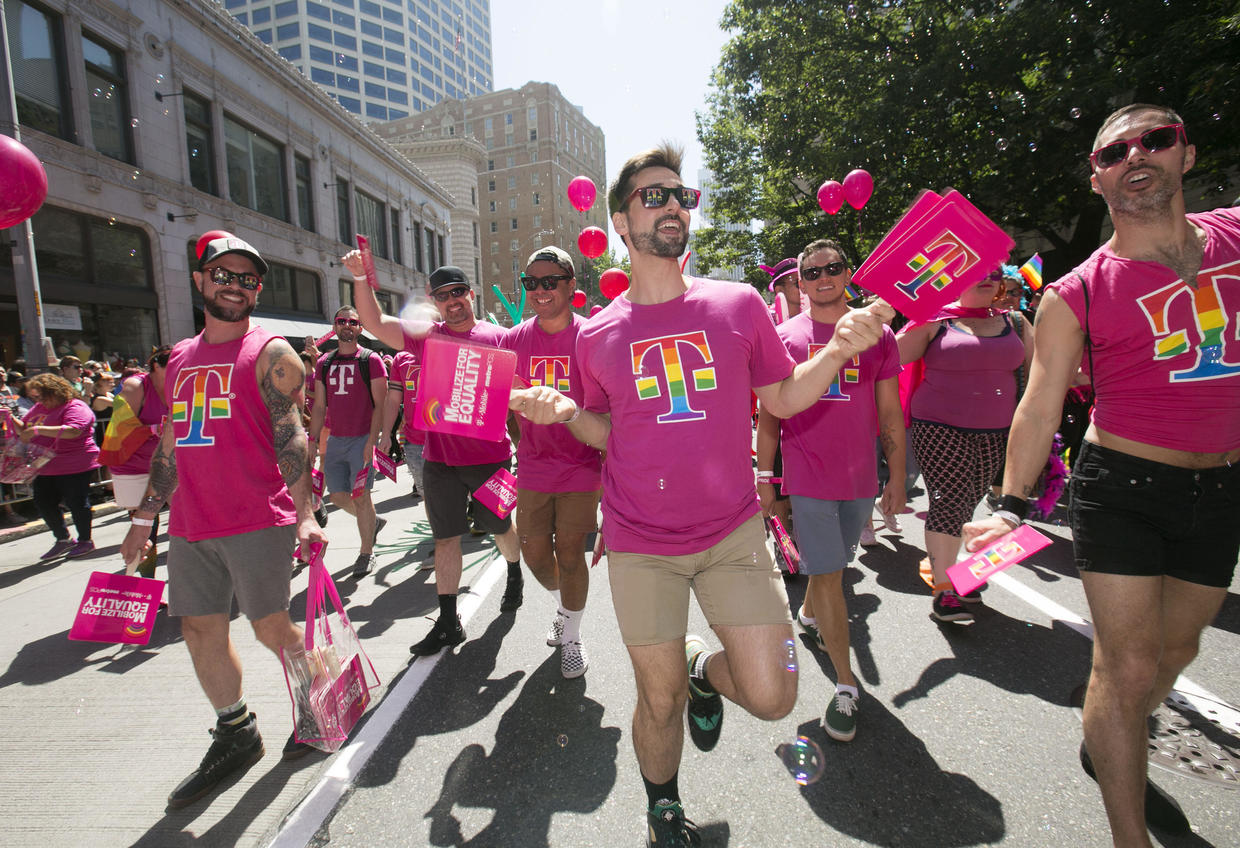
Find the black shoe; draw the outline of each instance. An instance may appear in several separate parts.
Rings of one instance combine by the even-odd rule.
[[[444,648],[458,645],[465,641],[466,635],[458,615],[452,625],[444,626],[442,620],[437,621],[428,635],[421,641],[411,646],[409,650],[415,656],[432,656]]]
[[[173,790],[168,799],[168,807],[174,809],[185,807],[208,794],[226,777],[243,772],[264,756],[265,750],[257,726],[255,714],[251,712],[245,722],[236,728],[210,728],[213,741],[197,770],[186,778]]]
[[[282,750],[282,760],[286,761],[290,761],[302,758],[315,749],[307,743],[296,741],[296,737],[295,733],[291,733]]]
[[[372,545],[376,542],[379,534],[388,522],[385,518],[377,517],[374,535],[372,541]]]
[[[710,751],[715,747],[721,735],[723,711],[723,699],[718,693],[704,694],[694,685],[692,677],[689,678],[687,716],[691,740],[700,751]],[[691,670],[695,656],[706,649],[705,643],[697,636],[691,635],[686,638],[686,663]]]
[[[1145,785],[1145,817],[1147,824],[1168,833],[1185,834],[1191,832],[1190,824],[1177,801],[1147,778]],[[1094,765],[1083,741],[1079,750],[1080,762],[1085,773],[1092,779],[1097,781]]]
[[[373,554],[359,553],[359,554],[353,566],[353,570],[351,575],[353,579],[359,579],[369,574],[374,566],[375,559]]]
[[[320,527],[326,527],[328,523],[328,514],[324,503],[320,503],[319,507],[314,510],[314,516]]]
[[[523,600],[523,578],[512,579],[510,578],[507,582],[506,588],[501,600],[500,607],[500,612],[514,612],[522,606]]]
[[[421,497],[419,493],[418,488],[415,484],[411,488],[411,498],[416,500]]]
[[[695,824],[684,817],[682,805],[678,802],[668,805],[657,805],[647,812],[647,848],[684,848],[688,846],[696,846],[701,844],[701,838]]]

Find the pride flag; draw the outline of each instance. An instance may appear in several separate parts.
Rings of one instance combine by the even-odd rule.
[[[1039,290],[1043,284],[1042,273],[1043,263],[1039,255],[1036,252],[1026,263],[1019,268],[1020,274],[1033,291]]]
[[[99,457],[100,463],[107,466],[116,466],[124,464],[148,439],[156,437],[155,428],[142,423],[122,396],[118,393],[114,398],[113,411],[104,435]]]

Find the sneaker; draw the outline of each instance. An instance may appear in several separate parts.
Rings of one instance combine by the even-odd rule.
[[[564,678],[571,679],[582,676],[588,668],[588,655],[581,641],[564,642],[561,648],[561,673]]]
[[[510,578],[507,582],[506,588],[501,600],[500,607],[500,612],[513,612],[520,608],[523,602],[523,578],[512,579]]]
[[[851,741],[856,735],[856,726],[857,698],[850,693],[841,691],[837,691],[829,703],[821,723],[822,727],[831,738],[837,741],[846,742]]]
[[[182,808],[207,795],[227,776],[243,772],[264,756],[265,750],[257,728],[255,714],[251,712],[248,718],[240,727],[226,729],[217,727],[209,729],[213,741],[197,770],[184,779],[173,791],[168,798],[168,807],[174,809]]]
[[[375,558],[373,554],[360,553],[355,561],[351,575],[353,579],[359,579],[368,575],[371,571],[375,564]]]
[[[314,511],[314,516],[320,527],[326,527],[328,523],[328,514],[324,503],[320,501],[319,505]]]
[[[887,531],[898,534],[903,532],[903,528],[898,516],[894,514],[883,513],[883,522]]]
[[[983,602],[982,593],[982,587],[979,586],[967,593],[961,594],[958,593],[959,600],[964,603],[979,604]]]
[[[803,605],[798,611],[796,616],[798,626],[810,637],[813,644],[816,648],[825,652],[825,645],[822,640],[820,632],[815,623],[806,623],[803,619]]]
[[[684,848],[701,844],[701,838],[695,824],[684,817],[683,809],[679,801],[669,805],[657,805],[648,810],[647,817],[648,830],[647,837],[647,848]]]
[[[862,527],[859,542],[861,546],[874,546],[880,544],[873,529],[869,524]]]
[[[442,620],[436,621],[429,634],[421,641],[411,646],[409,650],[415,656],[432,656],[444,648],[458,645],[465,641],[466,636],[458,614],[454,623],[446,627],[442,625]]]
[[[79,541],[70,548],[64,556],[69,559],[93,553],[96,549],[95,543],[90,539]]]
[[[315,749],[306,742],[297,742],[295,733],[291,733],[282,750],[282,760],[289,761],[299,759],[305,756]]]
[[[710,751],[716,746],[721,733],[723,710],[723,699],[718,693],[704,694],[696,688],[690,676],[688,691],[687,717],[691,740],[699,750]],[[686,637],[685,650],[687,666],[690,670],[698,654],[707,649],[702,639],[695,635],[690,635]]]
[[[411,498],[416,500],[421,497],[419,493],[418,488],[415,484],[411,488]]]
[[[932,606],[932,617],[941,622],[950,622],[962,624],[970,624],[974,622],[974,615],[962,605],[959,597],[954,591],[944,590],[934,598]]]
[[[47,560],[59,557],[69,552],[76,544],[76,540],[71,538],[63,540],[57,540],[49,550],[40,557],[40,560]]]
[[[547,632],[546,641],[547,645],[553,647],[560,646],[562,642],[566,617],[558,611]]]
[[[376,525],[373,539],[372,540],[372,545],[376,542],[379,534],[388,522],[386,518],[379,517],[376,521]]]

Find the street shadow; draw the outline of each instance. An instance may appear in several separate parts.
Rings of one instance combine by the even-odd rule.
[[[942,770],[923,744],[878,698],[866,700],[866,733],[846,744],[832,742],[815,719],[801,724],[797,731],[818,743],[824,752],[827,772],[823,779],[800,790],[810,810],[833,829],[870,845],[898,848],[947,848],[998,843],[1007,833],[1001,803],[968,776]]]
[[[1240,594],[1233,592],[1228,592],[1222,604],[1220,611],[1210,626],[1222,630],[1240,635]]]
[[[492,846],[497,845],[548,846],[551,821],[556,812],[589,813],[600,808],[614,787],[620,728],[602,726],[604,706],[585,696],[585,678],[566,680],[560,674],[558,654],[552,654],[528,677],[517,698],[499,720],[493,751],[488,755],[480,744],[467,745],[447,768],[439,798],[425,815],[430,821],[430,844],[436,846]],[[457,806],[495,810],[487,827],[467,841],[452,809]]]

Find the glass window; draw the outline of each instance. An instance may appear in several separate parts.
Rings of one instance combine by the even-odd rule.
[[[440,263],[437,263],[435,253],[435,233],[429,226],[426,230],[426,236],[428,259],[428,265],[432,270],[438,268]]]
[[[527,123],[533,124],[537,122],[537,106],[529,106],[527,112]]]
[[[364,85],[364,91],[367,96],[382,99],[386,97],[386,88],[382,85],[366,81]]]
[[[361,103],[359,99],[342,95],[337,95],[337,100],[340,105],[354,114],[361,114]]]
[[[320,62],[331,66],[334,62],[334,54],[331,50],[315,45],[309,45],[309,58],[314,61]]]
[[[276,31],[276,39],[281,40],[296,38],[300,37],[300,26],[297,21],[277,26]]]
[[[401,234],[401,218],[399,209],[392,207],[390,210],[390,232],[391,236],[390,243],[392,261],[398,264],[402,262],[402,256],[401,245],[402,241]]]
[[[362,13],[371,15],[377,17],[382,13],[379,5],[368,0],[359,0],[358,9]]]
[[[473,246],[478,248],[479,244],[479,233],[477,221],[472,223]]]
[[[331,86],[335,86],[335,74],[329,71],[316,67],[312,67],[310,76],[313,81],[322,85]]]
[[[540,195],[537,191],[532,194],[532,205],[536,206],[540,205]]]
[[[365,106],[366,117],[384,121],[388,120],[388,111],[386,107],[372,102],[367,102]]]
[[[404,72],[389,68],[386,71],[386,78],[388,82],[403,85],[407,85],[407,76]]]
[[[437,236],[437,239],[439,255],[441,264],[446,263],[447,261],[445,246],[445,236],[441,234]]]
[[[293,16],[298,13],[298,5],[297,0],[288,0],[286,2],[277,3],[275,7],[275,15],[277,19],[281,19]]]
[[[331,29],[311,23],[307,23],[307,30],[309,38],[330,44],[332,41]]]
[[[336,76],[336,83],[338,87],[344,90],[355,92],[360,92],[360,81],[355,77],[341,73]]]
[[[260,297],[260,304],[265,308],[310,313],[321,315],[321,306],[318,276],[306,270],[291,267],[277,262],[268,261],[269,269],[263,280],[263,287]]]
[[[311,168],[309,158],[299,154],[294,154],[294,164],[296,197],[298,210],[298,223],[301,228],[311,232],[315,232],[313,212],[313,194],[311,178]]]
[[[510,219],[510,230],[516,231],[519,226],[517,218],[514,217]]]
[[[400,103],[398,104],[407,105],[408,101],[408,96],[405,91],[393,88],[389,88],[387,91],[387,98],[389,102]]]
[[[513,123],[513,116],[511,112],[507,112],[509,113],[505,113],[505,125],[510,127]]]
[[[364,40],[362,42],[362,53],[375,58],[383,58],[384,54],[384,50],[379,44]]]
[[[404,53],[400,50],[389,48],[384,48],[384,58],[390,63],[405,67],[406,63],[406,59]],[[404,78],[402,74],[401,82],[404,84]]]
[[[399,30],[388,27],[385,27],[383,31],[384,32],[383,39],[389,43],[400,45],[404,45],[404,38],[403,33]]]
[[[488,191],[493,193],[496,189],[496,181],[493,179],[488,179]]]
[[[382,38],[382,27],[377,23],[363,19],[360,24],[360,30],[363,35],[379,38]]]
[[[123,53],[84,35],[82,41],[91,126],[95,149],[104,155],[131,163],[134,161],[129,121],[129,111]]]
[[[490,231],[493,235],[498,232],[498,226],[496,221],[490,221]]]
[[[352,30],[356,28],[356,21],[354,16],[336,10],[332,10],[332,22],[335,26],[342,27]]]
[[[495,200],[491,200],[489,203],[489,210],[492,214],[497,211],[497,205]]]
[[[517,196],[510,196],[508,204],[510,210],[516,211],[517,206]]]
[[[211,194],[216,194],[215,167],[210,103],[186,90],[183,95],[184,112],[186,125],[186,144],[191,184],[198,190]]]
[[[539,185],[540,180],[538,172],[532,171],[530,174],[530,182],[531,186],[535,185]]]
[[[338,68],[355,72],[358,70],[358,61],[356,57],[341,53],[337,53],[335,63]]]
[[[529,141],[537,141],[537,129],[529,129]]]
[[[265,44],[271,45],[272,41],[272,32],[270,28],[253,31],[256,37]]]
[[[510,191],[516,189],[516,175],[510,175],[507,179],[507,187]]]
[[[278,52],[280,56],[290,61],[296,61],[302,59],[302,48],[300,44],[295,44],[279,48]]]
[[[384,68],[379,64],[366,61],[368,62],[363,62],[363,73],[367,76],[375,77],[381,79],[384,77]]]
[[[336,199],[339,240],[348,245],[354,245],[354,235],[348,193],[348,182],[337,177],[336,192]]]
[[[397,120],[408,116],[408,112],[389,107],[388,114],[388,120]]]
[[[385,21],[396,24],[403,27],[404,23],[404,16],[400,11],[387,8],[382,8],[382,16]]]
[[[259,8],[253,10],[250,19],[254,24],[265,24],[271,21],[271,8]],[[234,16],[245,24],[243,18],[245,13],[240,13]]]
[[[284,221],[288,221],[287,195],[283,159],[283,148],[273,140],[241,124],[229,116],[225,116],[224,129],[230,198],[235,203]]]
[[[326,21],[331,21],[331,10],[327,7],[311,0],[307,0],[306,7],[306,14],[310,17]]]
[[[505,133],[505,145],[511,146],[514,142],[514,138],[513,133],[510,131]]]
[[[341,32],[334,33],[334,44],[345,49],[353,50],[357,50],[357,40],[354,36],[347,35]]]
[[[412,228],[414,239],[414,257],[416,269],[421,272],[425,270],[424,263],[424,259],[422,233],[422,228],[420,224],[414,223]]]

